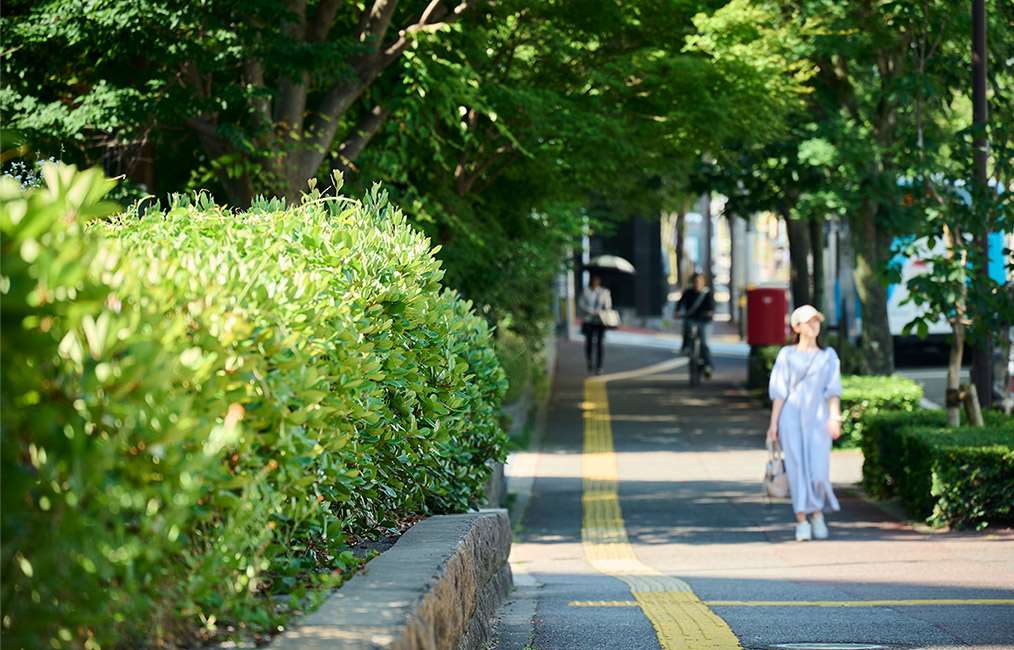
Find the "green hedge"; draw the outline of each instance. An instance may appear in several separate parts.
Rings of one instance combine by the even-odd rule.
[[[864,436],[866,418],[887,411],[896,411],[907,415],[921,409],[920,404],[923,396],[922,387],[916,381],[900,376],[861,376],[847,375],[842,377],[841,413],[842,417],[842,436],[835,442],[835,447],[850,448],[858,447]]]
[[[869,493],[879,498],[899,496],[911,516],[938,526],[966,527],[1011,522],[1014,514],[1014,418],[992,413],[987,415],[986,427],[946,428],[946,413],[939,411],[885,412],[866,418],[866,434],[861,442],[864,453],[864,485]]]
[[[497,424],[506,381],[491,346],[489,329],[464,300],[440,287],[442,273],[426,239],[411,229],[378,189],[360,201],[309,196],[298,207],[263,201],[245,213],[234,214],[204,198],[175,197],[168,209],[123,216],[87,229],[84,220],[110,211],[97,200],[109,186],[98,173],[51,167],[46,172],[50,188],[26,194],[8,182],[2,186],[2,476],[3,642],[14,647],[135,647],[200,642],[192,634],[263,632],[281,623],[354,564],[345,547],[349,535],[366,536],[404,514],[459,511],[479,502],[489,458],[503,459],[505,439]]]

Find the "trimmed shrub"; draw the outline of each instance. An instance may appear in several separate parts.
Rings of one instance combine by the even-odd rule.
[[[899,445],[897,438],[901,429],[907,426],[928,426],[942,428],[946,426],[946,413],[940,410],[917,410],[912,412],[900,411],[883,411],[865,416],[862,423],[864,434],[859,442],[864,456],[863,471],[863,484],[866,491],[875,498],[888,498],[897,492],[898,479],[905,475],[906,469],[898,449]]]
[[[175,197],[170,205],[82,229],[81,220],[109,209],[95,202],[106,188],[100,174],[55,168],[48,189],[26,194],[3,185],[3,568],[4,642],[27,647],[138,646],[182,642],[201,625],[209,636],[226,625],[242,633],[274,628],[354,563],[344,544],[349,535],[365,536],[407,514],[458,511],[479,503],[490,459],[503,459],[506,438],[497,425],[505,382],[484,321],[473,314],[471,304],[439,286],[442,272],[429,246],[377,188],[361,201],[310,194],[299,207],[263,200],[246,213],[232,214],[204,197]]]
[[[842,385],[841,411],[842,419],[842,436],[835,442],[836,447],[847,448],[858,447],[864,435],[866,418],[884,411],[897,411],[909,414],[921,409],[920,405],[923,394],[921,385],[913,380],[898,375],[893,376],[842,376]]]
[[[941,526],[982,528],[990,524],[1014,524],[1014,422],[1008,417],[1000,424],[991,421],[992,430],[964,427],[953,439],[938,430],[912,432],[917,436],[923,437],[934,448],[931,493],[934,498],[932,512],[928,519],[930,525]]]
[[[115,251],[97,246],[96,238],[83,231],[83,221],[115,209],[97,201],[109,186],[96,170],[76,176],[72,170],[45,166],[48,188],[25,193],[12,181],[0,180],[0,216],[3,287],[0,303],[3,324],[0,434],[3,634],[4,645],[27,648],[108,645],[121,636],[141,638],[143,624],[163,625],[160,617],[187,581],[179,559],[203,491],[202,478],[215,480],[219,464],[196,443],[182,444],[196,433],[207,436],[209,429],[196,430],[201,414],[194,395],[172,389],[172,384],[187,373],[183,361],[162,345],[168,322],[154,311],[125,312],[112,308],[111,290],[101,277],[103,269],[115,269],[121,259]]]
[[[988,414],[986,427],[946,428],[946,414],[942,411],[916,411],[912,413],[884,412],[866,419],[868,427],[862,442],[864,454],[864,485],[869,493],[879,498],[899,496],[910,515],[936,526],[969,527],[1011,521],[1014,507],[1014,419],[998,414]]]

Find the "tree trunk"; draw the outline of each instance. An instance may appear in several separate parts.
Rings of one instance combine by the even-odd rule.
[[[353,73],[336,75],[315,106],[309,106],[309,75],[282,76],[271,89],[265,79],[262,62],[254,59],[245,60],[242,71],[244,83],[272,91],[270,103],[262,94],[250,101],[256,125],[271,124],[271,135],[256,144],[269,153],[257,155],[257,165],[247,165],[247,151],[221,133],[218,113],[195,115],[187,119],[188,126],[199,136],[210,160],[226,163],[217,167],[216,173],[234,206],[248,207],[255,193],[261,192],[295,202],[308,190],[307,181],[316,176],[333,146],[344,117],[352,110],[368,88],[411,46],[418,34],[438,32],[477,4],[479,0],[459,0],[450,7],[442,0],[429,0],[414,17],[407,20],[395,19],[399,0],[372,0],[359,9],[360,17],[353,37],[366,48],[348,56],[337,66]],[[338,11],[344,3],[339,0],[319,0],[309,16],[306,0],[296,0],[287,6],[298,20],[285,23],[285,36],[294,43],[327,43]],[[367,144],[386,119],[391,110],[379,106],[366,113],[364,120],[349,133],[340,160],[347,166]],[[215,96],[211,73],[202,74],[194,63],[188,61],[181,67],[181,79],[192,88],[197,97],[206,99]],[[387,38],[393,21],[396,25],[395,34]]]
[[[796,307],[811,303],[809,284],[809,277],[808,260],[810,245],[807,224],[804,220],[791,218],[788,206],[782,206],[779,211],[785,221],[789,244],[790,262],[790,282],[793,304]]]
[[[948,365],[946,398],[947,422],[948,427],[960,427],[960,415],[962,406],[958,396],[960,392],[960,377],[965,339],[965,326],[959,321],[952,321],[952,337]]]
[[[813,293],[812,304],[819,312],[826,313],[826,285],[824,259],[824,220],[813,219],[808,222],[812,257],[813,261]]]
[[[947,423],[950,428],[960,426],[960,414],[962,406],[959,396],[961,391],[960,379],[966,335],[966,328],[964,320],[967,315],[967,304],[966,300],[967,286],[963,284],[959,299],[955,306],[953,316],[950,320],[952,331],[951,346],[949,354],[946,395]],[[952,258],[958,249],[957,243],[963,236],[959,229],[944,225],[943,238]],[[963,256],[955,261],[964,265],[968,261]]]
[[[860,303],[862,327],[860,364],[864,374],[889,375],[894,371],[893,341],[888,322],[886,289],[881,280],[880,270],[885,259],[883,251],[889,250],[884,233],[876,224],[877,204],[868,199],[851,225],[850,229],[855,256],[855,266],[853,274]]]
[[[676,261],[676,273],[677,283],[681,290],[685,287],[688,280],[685,276],[684,271],[685,266],[684,253],[685,216],[686,212],[686,207],[676,215],[675,231],[676,235],[675,247]]]

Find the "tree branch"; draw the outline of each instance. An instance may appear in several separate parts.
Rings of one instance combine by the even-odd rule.
[[[400,31],[398,39],[384,50],[383,57],[388,60],[385,66],[402,54],[411,42],[410,36],[417,32],[432,32],[447,26],[466,11],[476,5],[481,0],[463,0],[455,7],[448,11],[439,0],[433,0],[416,23]],[[441,21],[446,15],[447,19]]]
[[[474,190],[474,194],[480,194],[495,182],[498,177],[516,160],[523,154],[520,150],[515,150],[514,154],[502,163],[492,174],[488,175],[486,179],[478,188]]]
[[[338,81],[326,92],[310,125],[305,132],[305,138],[308,148],[300,158],[297,173],[302,177],[307,178],[314,173],[322,161],[336,134],[340,117],[347,111],[366,89],[408,46],[407,34],[427,26],[421,22],[424,16],[429,20],[435,20],[447,13],[439,0],[432,0],[414,25],[400,32],[397,42],[402,45],[389,47],[381,54],[367,55],[352,63],[357,77]],[[376,0],[371,10],[364,13],[357,28],[357,36],[362,42],[368,35],[385,34],[398,0]],[[454,20],[480,0],[464,0],[449,13]]]
[[[286,0],[286,8],[299,19],[285,24],[283,31],[284,35],[294,40],[301,40],[304,38],[307,26],[306,17],[306,0]]]
[[[372,38],[377,45],[375,47],[379,48],[379,43],[382,43],[398,5],[398,0],[376,0],[371,8],[363,13],[357,26],[356,37],[360,42],[366,42]],[[434,0],[438,5],[440,0]]]
[[[318,44],[326,42],[331,27],[342,0],[322,0],[307,27],[306,34],[306,40],[311,43],[316,43]]]
[[[344,174],[354,170],[352,163],[356,160],[368,143],[376,134],[386,121],[391,112],[392,108],[379,105],[375,105],[359,122],[350,134],[339,146],[337,158],[332,166],[332,169],[341,170]]]

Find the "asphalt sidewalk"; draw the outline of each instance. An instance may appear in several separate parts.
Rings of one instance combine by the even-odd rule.
[[[551,398],[540,418],[540,447],[512,456],[507,466],[508,492],[517,495],[510,519],[515,531],[510,560],[516,589],[498,612],[493,647],[502,648],[773,648],[789,643],[861,644],[824,647],[1014,648],[1014,531],[936,533],[909,521],[891,507],[869,501],[858,487],[862,459],[859,451],[834,451],[831,476],[843,510],[829,516],[831,540],[800,543],[793,541],[794,518],[788,500],[768,500],[759,494],[768,411],[743,391],[748,349],[728,323],[716,323],[712,339],[716,376],[699,389],[690,390],[678,335],[626,328],[607,333],[604,375],[590,378],[585,369],[582,341],[560,341]]]

